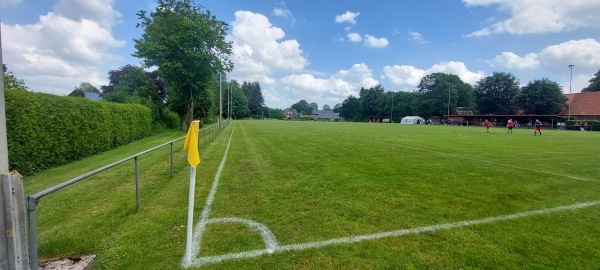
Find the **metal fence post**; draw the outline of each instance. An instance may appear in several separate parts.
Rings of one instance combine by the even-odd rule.
[[[171,142],[170,145],[170,176],[173,177],[173,142]]]
[[[138,161],[138,157],[137,155],[134,159],[135,163],[135,174],[136,192],[136,210],[139,210],[140,206],[140,201],[139,182],[139,172]]]
[[[3,211],[0,215],[0,251],[0,269],[6,269],[13,270],[29,268],[29,264],[25,232],[25,218],[24,195],[22,176],[17,173],[2,173],[0,177],[1,181],[0,203]]]

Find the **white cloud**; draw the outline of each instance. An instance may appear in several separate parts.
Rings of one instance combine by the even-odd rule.
[[[424,37],[421,33],[410,31],[409,30],[409,34],[412,40],[416,41],[416,42],[424,44],[429,43]]]
[[[582,72],[592,72],[600,66],[600,43],[593,39],[582,39],[580,40],[573,40],[559,44],[549,46],[537,53],[528,53],[523,57],[511,52],[504,52],[488,62],[495,66],[500,66],[513,69],[519,69],[523,70],[527,69],[534,70],[543,67],[549,69],[555,69],[559,70],[563,69],[570,64],[576,65]]]
[[[489,6],[498,5],[500,11],[508,11],[510,14],[510,18],[493,24],[490,26],[473,32],[466,36],[483,36],[501,33],[520,34],[543,33],[558,33],[575,29],[587,27],[597,27],[600,23],[600,16],[596,15],[600,13],[600,1],[586,0],[573,1],[555,0],[548,0],[541,2],[537,0],[462,0],[468,6]]]
[[[362,38],[360,34],[356,33],[348,33],[347,35],[348,39],[352,42],[358,42],[362,41]]]
[[[356,24],[356,22],[355,18],[360,15],[360,12],[354,13],[355,12],[346,11],[346,13],[340,15],[336,15],[335,20],[336,23],[342,23],[346,22],[352,24]]]
[[[97,86],[105,83],[103,79],[99,68],[102,64],[120,57],[110,53],[110,49],[124,46],[126,42],[114,39],[111,28],[115,21],[120,18],[120,14],[113,9],[113,1],[93,1],[87,2],[62,0],[56,4],[53,11],[39,17],[39,21],[33,24],[23,25],[8,25],[2,24],[3,36],[4,61],[17,76],[25,80],[28,87],[34,91],[40,91],[63,95],[70,93],[81,82],[85,81]],[[78,14],[76,8],[82,9]]]
[[[523,57],[521,57],[511,52],[503,52],[502,54],[497,56],[489,62],[494,66],[501,66],[506,67],[512,69],[530,70],[534,70],[538,68],[540,64],[537,54],[531,53],[528,54]]]
[[[290,20],[290,22],[293,26],[296,22],[296,20],[292,13],[289,9],[287,9],[285,2],[281,2],[280,4],[279,2],[279,7],[274,7],[273,11],[273,15],[277,16],[278,17],[282,17],[286,19]]]
[[[235,66],[234,74],[242,79],[249,78],[268,78],[268,74],[277,71],[302,71],[309,61],[304,56],[299,44],[296,40],[285,40],[281,41],[285,36],[283,30],[273,26],[265,16],[247,11],[237,11],[235,14],[236,18],[232,24],[232,34],[226,38],[233,42],[233,54],[232,59]]]
[[[387,47],[389,45],[389,41],[385,38],[377,38],[373,36],[367,34],[366,36],[365,34],[365,43],[368,47],[379,48]]]
[[[349,70],[340,70],[326,79],[316,78],[310,74],[295,74],[289,75],[280,79],[278,87],[279,91],[267,90],[268,94],[265,94],[265,98],[268,104],[281,104],[280,107],[287,107],[303,99],[309,102],[315,102],[320,105],[327,104],[334,105],[341,102],[349,96],[353,95],[357,96],[361,87],[368,88],[376,86],[379,82],[373,78],[372,71],[363,63],[359,64],[354,64]]]
[[[405,86],[409,88],[418,86],[422,78],[427,75],[434,73],[445,73],[457,75],[464,83],[474,84],[484,76],[484,72],[473,72],[468,70],[464,63],[453,61],[443,62],[434,65],[430,68],[426,70],[419,69],[413,66],[403,65],[385,66],[383,69],[383,73],[382,78],[387,79],[393,84],[396,85]]]

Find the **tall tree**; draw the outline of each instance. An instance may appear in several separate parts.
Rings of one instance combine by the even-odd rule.
[[[473,107],[474,103],[473,90],[469,84],[463,82],[457,75],[442,73],[433,73],[422,78],[418,88],[418,98],[414,100],[413,109],[414,113],[425,118],[433,116],[443,116],[449,113],[451,114],[455,111],[456,107]]]
[[[590,85],[582,89],[581,92],[593,92],[600,91],[600,69],[594,76],[594,77],[589,80],[590,84]]]
[[[516,109],[515,107],[514,100],[520,91],[519,82],[513,74],[501,72],[494,72],[493,75],[485,77],[477,82],[474,91],[479,113],[484,114],[496,114],[505,115],[514,114]]]
[[[312,110],[318,110],[318,104],[313,102],[309,104],[309,105],[311,109]],[[312,115],[312,111],[311,112]]]
[[[360,99],[362,110],[362,115],[364,120],[369,119],[380,119],[389,117],[389,113],[386,110],[386,105],[388,105],[388,99],[385,93],[385,89],[381,85],[377,85],[368,89],[361,88],[360,93]]]
[[[312,115],[312,109],[309,104],[306,100],[300,100],[300,101],[294,104],[289,108],[294,109],[300,114]]]
[[[68,96],[84,97],[85,96],[84,92],[101,94],[100,93],[100,91],[96,87],[92,85],[88,82],[81,82],[79,86],[74,89]]]
[[[362,116],[362,111],[363,111],[360,100],[356,97],[352,95],[351,95],[345,100],[344,100],[339,111],[340,112],[340,116],[344,117],[347,121],[361,121],[363,117]]]
[[[401,122],[399,121],[402,117],[414,115],[412,105],[418,96],[418,92],[393,92],[393,116],[394,122]]]
[[[535,114],[539,115],[548,114],[555,114],[561,111],[566,101],[566,99],[563,94],[561,88],[557,83],[546,78],[534,81],[521,88],[521,92],[516,98],[516,105],[523,109],[525,114]]]
[[[28,88],[25,83],[26,82],[22,79],[18,79],[12,72],[7,70],[9,69],[7,67],[4,63],[2,67],[3,68],[4,84],[4,88],[7,89],[19,89],[28,90]]]
[[[333,110],[335,113],[339,113],[342,106],[340,103],[338,103],[334,105]]]
[[[199,103],[204,107],[214,105],[214,97],[208,88],[210,82],[215,80],[215,74],[232,70],[233,64],[228,58],[232,51],[232,43],[225,41],[227,26],[225,22],[218,20],[210,12],[195,4],[193,0],[159,0],[155,11],[149,14],[141,10],[137,14],[141,22],[136,26],[145,30],[140,39],[134,39],[136,51],[133,55],[143,59],[144,66],[149,67],[156,66],[160,76],[168,86],[170,107],[182,117],[182,128],[197,115],[201,117],[208,116],[194,113],[195,103]],[[207,113],[207,109],[199,113]]]
[[[262,108],[264,105],[264,99],[260,85],[258,82],[244,82],[242,85],[242,89],[247,98],[248,102],[248,107],[252,115],[263,115]]]

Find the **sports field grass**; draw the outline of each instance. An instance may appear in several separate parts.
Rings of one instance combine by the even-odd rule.
[[[268,121],[236,121],[225,129],[214,143],[202,149],[196,189],[195,224],[201,217],[210,188],[216,193],[207,217],[213,221],[250,220],[263,226],[271,232],[276,245],[271,254],[265,252],[265,241],[251,227],[239,222],[210,222],[202,232],[200,251],[194,260],[205,264],[191,268],[206,269],[588,269],[598,268],[600,259],[600,202],[600,133],[588,132],[543,130],[543,136],[533,136],[533,130],[519,129],[508,135],[504,128],[494,128],[489,135],[481,127],[430,126],[386,124]],[[44,257],[93,253],[98,255],[97,269],[175,269],[180,267],[185,248],[185,227],[189,170],[180,143],[177,147],[175,176],[170,179],[168,169],[168,149],[140,160],[142,183],[142,203],[140,211],[135,211],[135,193],[132,168],[122,165],[85,183],[42,199],[39,209],[40,256]],[[47,188],[43,171],[26,184],[27,193]],[[212,186],[231,134],[230,148],[217,187]],[[84,160],[82,167],[106,165]],[[207,258],[223,258],[218,263]]]

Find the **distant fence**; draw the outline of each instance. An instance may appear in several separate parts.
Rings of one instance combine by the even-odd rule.
[[[185,138],[185,136],[176,139],[146,150],[129,157],[120,160],[105,166],[44,190],[27,197],[28,225],[28,240],[29,266],[31,270],[39,270],[38,261],[37,225],[36,211],[41,198],[87,178],[109,169],[123,163],[133,159],[135,162],[136,203],[136,209],[139,209],[140,196],[139,189],[139,175],[138,158],[142,155],[170,144],[170,176],[173,177],[173,143]],[[209,143],[214,140],[219,133],[223,129],[228,125],[229,121],[225,121],[221,124],[214,124],[203,128],[199,131],[198,138],[198,145],[205,147]]]

